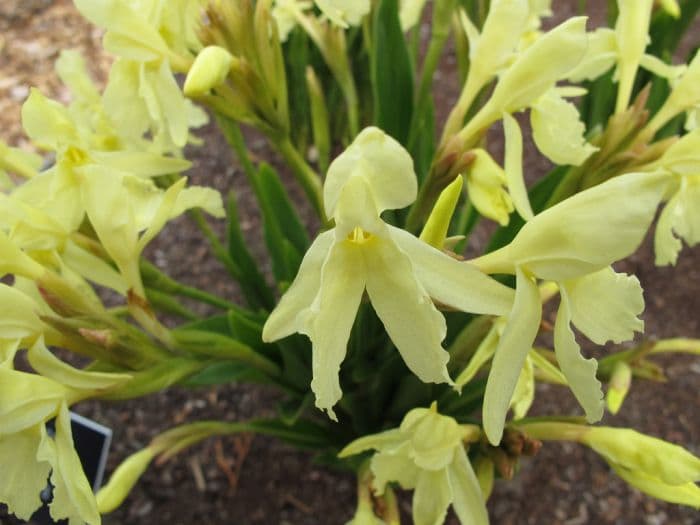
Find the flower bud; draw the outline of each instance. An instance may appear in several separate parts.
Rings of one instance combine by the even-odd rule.
[[[217,46],[207,46],[198,55],[188,73],[185,82],[183,90],[185,95],[189,97],[194,97],[203,96],[212,89],[222,84],[225,80],[230,70],[234,57],[224,48]]]
[[[606,427],[592,427],[580,438],[581,442],[589,446],[609,462],[620,466],[632,471],[638,471],[672,485],[680,485],[700,480],[700,459],[681,447],[650,436],[642,434],[630,429]]]
[[[440,195],[432,211],[420,236],[421,240],[439,249],[443,248],[449,226],[462,190],[463,182],[462,177],[458,177],[444,189]]]
[[[658,0],[659,6],[668,14],[672,17],[678,19],[681,13],[680,7],[677,0]]]
[[[632,377],[632,371],[628,364],[624,361],[620,361],[615,366],[613,370],[606,398],[608,409],[612,414],[616,414],[619,410],[630,388]]]
[[[98,509],[100,513],[105,514],[113,511],[122,503],[155,456],[155,451],[150,448],[146,448],[134,454],[133,454],[120,464],[111,477],[109,481],[96,495]]]

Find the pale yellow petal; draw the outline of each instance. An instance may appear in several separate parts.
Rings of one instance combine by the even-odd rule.
[[[40,493],[46,487],[51,466],[47,461],[37,461],[36,455],[41,440],[46,438],[46,433],[42,423],[28,428],[20,432],[11,434],[0,433],[0,465],[2,465],[2,476],[0,476],[0,501],[6,504],[9,512],[22,520],[29,521],[33,513],[41,506]]]
[[[146,21],[144,16],[133,9],[129,3],[116,0],[75,0],[75,4],[80,13],[94,24],[104,28],[113,34],[119,36],[120,46],[111,46],[111,51],[120,51],[124,54],[129,54],[130,51],[140,57],[139,52],[146,53],[145,58],[155,58],[167,52],[167,46],[156,30]]]
[[[575,17],[561,24],[538,39],[520,55],[510,68],[506,70],[500,79],[488,104],[490,110],[494,111],[494,118],[498,118],[502,112],[512,113],[528,106],[552,87],[558,80],[566,77],[578,64],[583,57],[587,48],[586,17]]]
[[[74,99],[78,101],[82,104],[92,103],[93,104],[99,104],[100,95],[94,83],[88,73],[84,58],[80,52],[76,50],[68,50],[66,49],[61,51],[59,57],[55,63],[55,69],[61,80],[70,90]]]
[[[132,175],[144,177],[152,177],[179,173],[188,169],[191,167],[191,162],[184,159],[164,156],[155,153],[143,151],[110,151],[106,152],[91,152],[91,157],[96,163],[101,164],[113,169],[126,172]]]
[[[420,474],[420,470],[410,458],[408,454],[411,446],[407,442],[391,452],[380,452],[374,455],[371,460],[370,467],[375,477],[373,484],[379,494],[383,494],[386,484],[395,481],[404,489],[413,489]]]
[[[66,108],[60,104],[44,96],[39,90],[32,88],[29,96],[22,106],[22,125],[28,136],[39,145],[55,150],[63,145],[77,141],[77,132]]]
[[[430,409],[422,408],[416,408],[408,412],[401,424],[400,429],[406,436],[410,436],[411,447],[410,456],[417,466],[424,470],[440,470],[445,468],[453,462],[455,450],[463,446],[464,429],[459,425],[455,419],[438,413],[435,404]]]
[[[335,236],[334,231],[330,230],[319,235],[309,248],[303,259],[296,277],[268,318],[263,328],[262,339],[267,343],[287,336],[302,329],[298,319],[299,313],[311,306],[317,294],[321,284],[321,270],[324,262],[334,241]]]
[[[456,177],[454,181],[447,186],[440,194],[432,210],[420,235],[420,240],[438,249],[442,249],[446,239],[450,223],[454,214],[463,186],[463,177]]]
[[[461,388],[475,377],[476,375],[494,355],[499,341],[499,334],[498,330],[494,325],[486,336],[481,342],[472,356],[466,368],[460,373],[455,382],[457,387]]]
[[[486,275],[470,264],[455,259],[421,241],[406,231],[390,226],[389,231],[393,239],[402,251],[408,255],[418,279],[430,296],[438,302],[466,312],[495,315],[505,315],[510,311],[514,297],[513,290]]]
[[[500,444],[506,417],[515,388],[527,355],[531,348],[539,328],[542,311],[538,288],[534,279],[520,268],[516,269],[516,292],[512,310],[493,359],[491,371],[488,378],[483,403],[483,421],[485,433],[492,445]]]
[[[13,287],[0,283],[0,339],[21,339],[38,335],[43,331],[44,327],[37,315],[39,307],[31,298]]]
[[[677,220],[677,218],[682,212],[682,205],[680,201],[680,194],[676,193],[666,204],[659,217],[656,227],[654,239],[655,263],[658,266],[666,265],[670,264],[675,265],[679,254],[682,248],[682,242],[674,233],[674,224]]]
[[[514,209],[512,201],[506,189],[506,176],[504,171],[484,149],[477,149],[472,152],[475,156],[474,160],[469,166],[465,174],[467,185],[467,193],[470,200],[479,213],[504,225],[508,224],[510,214]]]
[[[44,270],[42,266],[26,254],[12,242],[2,230],[0,230],[0,253],[2,253],[2,260],[0,260],[0,277],[9,274],[16,274],[30,278],[37,279],[43,274]]]
[[[55,448],[56,455],[52,467],[51,482],[53,486],[53,499],[49,507],[51,515],[54,520],[69,519],[69,525],[87,523],[91,525],[99,525],[101,521],[97,508],[95,497],[83,470],[80,459],[74,447],[68,410],[64,403],[56,419]]]
[[[343,458],[363,452],[370,449],[381,450],[394,447],[405,440],[399,429],[391,429],[379,433],[361,437],[353,441],[345,447],[338,453],[338,457]]]
[[[480,484],[464,449],[461,447],[456,451],[454,463],[448,468],[449,481],[452,489],[453,507],[462,525],[488,525],[489,521],[488,513],[485,504],[485,499],[481,489]]]
[[[468,33],[470,44],[469,54],[471,62],[469,76],[476,75],[482,85],[502,70],[513,57],[521,37],[526,28],[529,8],[527,0],[497,0],[491,2],[489,10],[480,35],[475,39],[474,29],[469,29]],[[471,23],[464,14],[461,21]]]
[[[11,434],[22,430],[45,421],[56,413],[67,393],[65,387],[49,379],[33,374],[18,371],[0,366],[0,427],[3,433]]]
[[[399,17],[402,31],[406,32],[415,26],[420,20],[421,14],[426,3],[426,0],[400,0],[400,6]]]
[[[572,322],[584,335],[600,346],[608,341],[619,343],[632,339],[636,331],[642,333],[645,325],[638,317],[644,310],[643,292],[638,279],[634,276],[616,273],[610,267],[561,284],[568,296]]]
[[[597,271],[633,253],[642,241],[670,181],[667,175],[662,173],[631,173],[616,177],[604,183],[579,193],[540,213],[525,224],[511,244],[472,261],[484,271],[491,273],[514,273],[515,264],[522,264],[542,279],[560,281]]]
[[[435,471],[421,471],[418,477],[415,488],[412,504],[412,509],[413,523],[416,525],[443,525],[450,504],[453,498],[452,491],[448,474],[447,468]]]
[[[585,55],[577,67],[568,75],[568,79],[572,82],[578,83],[584,80],[593,80],[600,76],[614,66],[617,60],[617,44],[614,30],[607,28],[598,28],[593,32],[588,34],[588,47]]]
[[[620,112],[626,108],[630,98],[639,63],[650,40],[649,35],[649,26],[654,0],[618,0],[619,11],[615,28],[615,32],[618,54],[618,67],[617,71],[618,83],[618,95],[616,112]]]
[[[576,341],[575,336],[570,326],[571,318],[568,294],[562,288],[561,293],[561,301],[557,315],[554,332],[554,342],[556,355],[559,366],[575,396],[585,411],[587,420],[592,423],[598,421],[602,418],[604,410],[603,395],[601,384],[596,375],[598,364],[594,358],[587,359],[582,356],[580,348]]]
[[[531,360],[528,356],[518,378],[514,392],[511,401],[510,406],[513,412],[513,420],[523,419],[528,412],[534,400],[535,392],[535,386],[533,365]]]
[[[304,325],[302,332],[306,333],[312,341],[312,364],[313,378],[311,387],[316,396],[316,407],[326,410],[331,418],[336,418],[332,408],[342,395],[339,380],[339,370],[346,353],[348,340],[364,290],[367,271],[360,247],[349,241],[341,241],[332,246],[322,269],[320,289],[314,303],[308,311],[303,313]]]
[[[363,17],[369,13],[371,7],[370,0],[355,0],[351,1],[341,0],[315,0],[316,4],[327,17],[335,24],[343,28],[359,25]]]
[[[546,94],[539,98],[532,107],[531,114],[531,122],[534,140],[539,150],[556,164],[579,166],[599,148],[593,146],[586,141],[584,135],[586,130],[575,105],[558,95],[555,90],[549,90]]]
[[[443,315],[436,309],[427,293],[418,280],[409,257],[403,252],[389,239],[380,239],[375,237],[363,252],[367,273],[367,291],[373,306],[378,316],[382,321],[389,336],[401,354],[409,369],[424,382],[451,382],[446,366],[450,356],[440,345],[446,334],[446,327]]]
[[[349,178],[355,176],[365,177],[369,181],[373,196],[379,211],[402,208],[412,203],[417,196],[417,182],[412,159],[406,150],[394,139],[378,128],[370,127],[360,132],[351,145],[331,163],[324,184],[324,204],[327,216],[332,216],[341,193]]]
[[[505,142],[505,151],[504,168],[509,194],[518,213],[525,221],[530,220],[534,215],[530,203],[523,173],[523,141],[520,127],[515,119],[509,113],[503,113],[503,119]]]

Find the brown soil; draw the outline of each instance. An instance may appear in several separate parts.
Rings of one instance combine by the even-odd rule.
[[[252,525],[294,524],[301,525],[342,524],[351,517],[354,506],[354,479],[314,465],[309,456],[270,439],[256,436],[212,440],[187,451],[164,465],[151,467],[121,509],[103,520],[107,524],[183,525],[193,523]],[[574,525],[597,524],[691,525],[700,523],[700,516],[692,510],[659,502],[626,487],[595,454],[571,444],[546,445],[534,459],[525,462],[512,482],[498,482],[488,507],[494,524]],[[19,109],[30,85],[39,85],[50,95],[66,99],[50,69],[59,49],[80,46],[87,54],[98,78],[104,78],[106,60],[98,50],[99,34],[80,20],[68,0],[44,1],[1,0],[0,29],[5,48],[0,42],[0,126],[2,138],[14,145],[23,143],[18,125]],[[125,456],[140,449],[156,434],[182,422],[206,419],[238,420],[271,413],[277,400],[274,393],[262,388],[226,386],[215,389],[191,391],[176,389],[131,402],[115,404],[88,403],[78,410],[115,431],[108,467],[110,473]],[[682,445],[700,455],[700,420],[697,416],[700,366],[696,358],[670,357],[662,361],[669,380],[665,385],[636,381],[620,415],[606,418],[605,424],[629,427]],[[637,253],[619,265],[618,270],[637,273],[645,289],[647,335],[658,338],[677,336],[700,337],[700,248],[685,249],[676,268],[655,268],[651,245],[648,239]],[[185,218],[172,223],[149,249],[149,257],[173,277],[236,300],[238,290],[211,255],[196,229]],[[215,129],[211,125],[201,133],[207,145],[189,152],[196,165],[191,174],[193,183],[205,183],[225,192],[235,189],[245,219],[242,224],[262,261],[265,255],[259,235],[259,219],[243,176]],[[580,414],[571,395],[543,384],[538,390],[534,414]],[[448,55],[441,69],[439,83],[439,116],[455,101],[454,57]],[[548,166],[539,156],[529,155],[526,168],[531,175],[541,175]],[[275,158],[262,141],[251,136],[252,151],[261,158]],[[573,12],[576,1],[554,1],[560,17]],[[483,242],[484,234],[476,234],[474,244]],[[11,521],[0,513],[0,525]],[[407,510],[409,497],[402,499]]]

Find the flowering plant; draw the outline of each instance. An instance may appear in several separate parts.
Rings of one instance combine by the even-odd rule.
[[[614,350],[599,361],[583,358],[573,327],[595,344],[627,342],[643,329],[644,300],[638,278],[615,271],[612,265],[636,251],[661,207],[654,238],[657,265],[675,264],[683,244],[699,243],[700,131],[700,54],[680,66],[666,62],[700,5],[696,2],[611,1],[612,28],[586,29],[586,18],[578,15],[545,32],[540,21],[551,13],[548,0],[440,0],[424,16],[431,35],[420,61],[418,25],[426,2],[418,0],[255,0],[74,0],[82,15],[104,30],[104,48],[115,56],[105,88],[98,90],[77,53],[63,51],[55,67],[74,97],[67,107],[33,90],[22,107],[22,125],[35,148],[53,160],[0,143],[0,465],[0,500],[25,520],[42,504],[39,494],[49,478],[53,487],[52,518],[92,524],[120,505],[149,464],[210,436],[249,432],[271,435],[317,453],[320,461],[358,473],[358,505],[353,524],[400,523],[395,487],[414,490],[412,513],[415,524],[442,524],[451,505],[461,523],[487,524],[486,504],[495,476],[510,478],[521,456],[534,455],[545,440],[568,440],[593,448],[627,483],[659,499],[700,508],[700,460],[681,447],[628,429],[597,426],[605,411],[618,412],[632,383],[663,375],[651,359],[660,352],[700,352],[700,342],[688,339],[652,341]],[[167,430],[122,463],[95,497],[73,446],[68,408],[87,399],[114,401],[144,396],[175,385],[203,387],[236,381],[273,385],[286,397],[276,417],[237,421],[196,421]],[[184,147],[198,144],[195,130],[213,116],[239,159],[260,208],[271,272],[263,271],[242,234],[235,196],[187,183]],[[144,257],[144,249],[171,219],[186,213],[210,240],[212,251],[241,287],[240,305],[173,280]],[[463,89],[439,134],[430,83],[450,33],[454,36]],[[257,129],[281,155],[308,202],[293,202],[273,167],[251,160],[240,125]],[[527,417],[539,381],[572,390],[585,416]],[[557,166],[534,183],[524,169],[522,124],[515,116],[528,111],[535,146]],[[461,254],[480,220],[499,224],[483,254],[467,260]],[[543,307],[559,295],[552,349],[541,346]],[[506,151],[501,163],[488,149],[487,130],[501,121]],[[184,296],[220,309],[215,315],[200,319],[178,301]],[[227,221],[226,242],[217,238],[205,215]],[[305,208],[315,215],[317,229],[311,239],[299,216]],[[88,359],[81,368],[62,359],[71,352]],[[106,306],[106,288],[118,295],[119,306]],[[163,323],[162,312],[180,317],[175,325]]]

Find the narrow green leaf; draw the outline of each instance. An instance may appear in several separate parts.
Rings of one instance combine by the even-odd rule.
[[[264,195],[267,204],[275,214],[278,223],[283,234],[300,253],[305,253],[309,246],[310,242],[308,235],[296,211],[288,196],[287,191],[282,184],[278,175],[272,167],[266,164],[262,164],[259,169],[258,176],[261,191]]]
[[[269,310],[274,307],[275,301],[272,293],[259,269],[259,265],[250,252],[241,230],[235,195],[231,193],[228,198],[227,205],[227,243],[230,256],[240,268],[241,277],[238,282],[250,306],[261,306]]]
[[[193,387],[197,387],[238,383],[257,383],[264,384],[272,382],[268,376],[239,362],[233,361],[220,361],[212,364],[206,367],[201,371],[182,382],[182,386]]]
[[[309,59],[308,38],[306,34],[301,28],[297,27],[291,32],[287,41],[283,47],[285,59],[284,61],[287,79],[290,118],[292,139],[295,144],[304,146],[308,142],[310,134],[310,121],[309,100],[305,77],[305,72]]]
[[[375,124],[400,142],[405,145],[408,137],[412,115],[414,96],[414,79],[409,51],[400,25],[398,0],[381,0],[376,10],[374,19],[372,79],[374,90]]]

